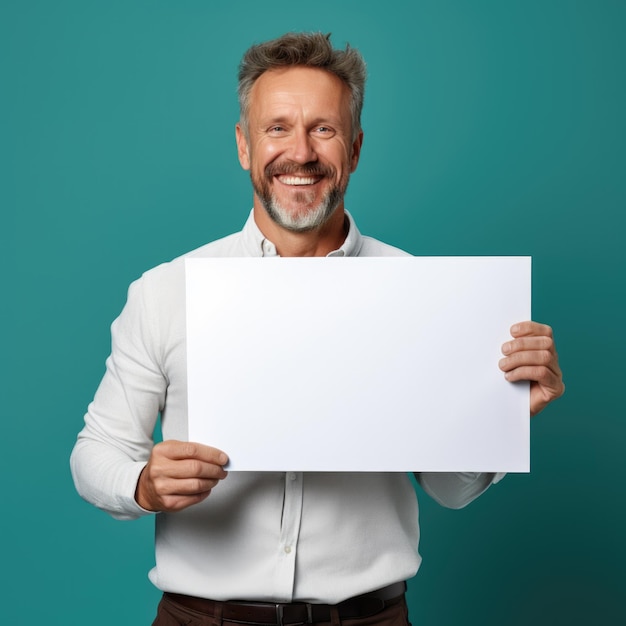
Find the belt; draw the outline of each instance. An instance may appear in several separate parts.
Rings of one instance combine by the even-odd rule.
[[[241,624],[282,626],[286,625],[311,624],[331,621],[331,609],[337,609],[339,618],[344,619],[364,618],[377,614],[390,605],[397,603],[403,598],[406,588],[406,582],[399,582],[375,591],[351,598],[335,605],[302,603],[269,603],[232,601],[222,602],[174,593],[165,592],[164,597],[192,610],[214,617],[221,615],[221,620]]]

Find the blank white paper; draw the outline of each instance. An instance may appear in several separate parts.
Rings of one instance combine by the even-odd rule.
[[[498,366],[502,344],[510,338],[510,325],[530,318],[531,264],[530,257],[388,257],[384,258],[198,258],[186,259],[189,439],[220,448],[230,456],[229,470],[243,471],[472,471],[529,472],[529,383],[508,383]]]

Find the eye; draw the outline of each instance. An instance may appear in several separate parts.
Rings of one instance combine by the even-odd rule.
[[[271,126],[270,126],[267,131],[270,135],[277,136],[281,135],[285,133],[285,127],[282,126],[278,124],[275,125]]]
[[[319,126],[314,129],[314,133],[319,136],[325,137],[329,137],[333,136],[335,131],[330,127],[325,126],[321,125],[323,126]]]

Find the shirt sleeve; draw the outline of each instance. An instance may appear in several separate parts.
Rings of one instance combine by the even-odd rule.
[[[106,371],[85,417],[85,426],[79,434],[70,459],[71,471],[77,491],[83,498],[119,519],[133,519],[149,513],[137,505],[134,497],[137,480],[149,457],[153,444],[153,433],[159,412],[163,409],[167,387],[167,380],[159,364],[155,341],[156,325],[150,318],[156,309],[148,304],[142,279],[130,285],[126,306],[111,327],[112,341],[111,353],[106,363]]]
[[[482,494],[492,485],[496,483],[504,477],[504,473],[459,472],[455,473],[437,472],[424,472],[414,474],[421,487],[436,501],[444,507],[455,509],[463,508]]]

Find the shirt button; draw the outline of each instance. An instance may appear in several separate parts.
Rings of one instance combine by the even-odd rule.
[[[297,479],[297,476],[295,472],[289,472],[288,475],[289,480],[294,481]]]
[[[284,550],[286,554],[290,554],[292,549],[291,546],[286,546],[284,549]]]

